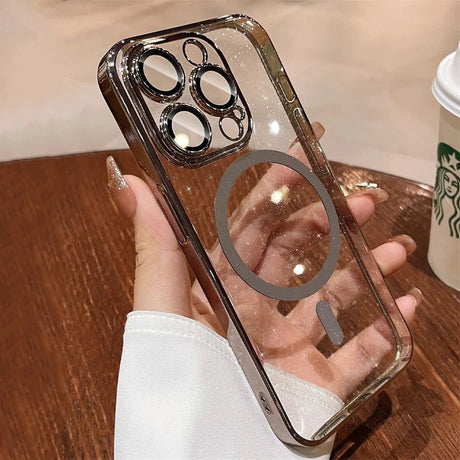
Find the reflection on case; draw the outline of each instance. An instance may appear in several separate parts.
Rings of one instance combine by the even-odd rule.
[[[339,188],[280,61],[265,31],[253,20],[244,16],[230,16],[130,39],[115,44],[101,62],[99,70],[100,87],[148,180],[158,183],[156,193],[210,303],[220,321],[273,430],[284,442],[310,446],[324,440],[352,413],[404,367],[411,355],[411,337]],[[313,427],[305,418],[309,403],[292,399],[292,389],[301,390],[304,384],[330,402],[322,420]],[[345,359],[353,348],[355,361]],[[200,286],[193,286],[194,294],[200,296]],[[289,382],[290,388],[280,383],[280,377]]]

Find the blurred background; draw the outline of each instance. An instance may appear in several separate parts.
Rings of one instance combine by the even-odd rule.
[[[440,60],[456,48],[460,35],[460,2],[456,0],[338,0],[262,0],[222,2],[202,0],[60,0],[3,0],[0,4],[0,161],[102,150],[125,148],[126,144],[99,91],[96,80],[96,70],[100,59],[113,43],[123,38],[223,15],[240,12],[252,16],[262,24],[270,35],[311,121],[319,120],[326,126],[327,133],[322,144],[329,159],[391,173],[429,184],[434,182],[439,107],[431,93],[431,84]]]

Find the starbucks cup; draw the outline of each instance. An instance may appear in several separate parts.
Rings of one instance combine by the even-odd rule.
[[[433,82],[432,91],[440,106],[439,140],[437,148],[437,162],[435,186],[428,257],[428,261],[434,272],[443,282],[460,291],[460,42],[457,50],[443,59],[438,67],[436,76]]]

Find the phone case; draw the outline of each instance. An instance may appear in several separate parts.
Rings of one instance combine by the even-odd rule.
[[[173,229],[195,274],[226,335],[271,426],[280,439],[294,445],[315,445],[325,440],[346,418],[377,392],[408,363],[413,348],[410,333],[367,246],[279,58],[265,30],[248,16],[234,15],[127,39],[114,45],[100,63],[98,77],[102,92]],[[309,403],[292,397],[292,387],[301,392],[304,384],[323,398],[335,399],[335,409],[313,427],[306,424],[304,408]],[[204,302],[200,287],[193,287],[195,299]]]

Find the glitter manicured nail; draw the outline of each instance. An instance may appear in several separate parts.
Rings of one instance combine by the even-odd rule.
[[[109,156],[106,161],[107,173],[107,185],[119,209],[126,217],[131,218],[135,212],[136,208],[136,199],[133,193],[118,167],[117,163],[113,157]]]

